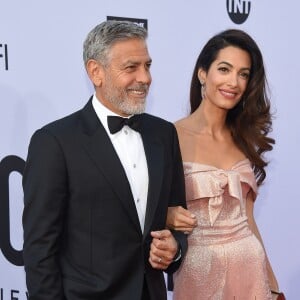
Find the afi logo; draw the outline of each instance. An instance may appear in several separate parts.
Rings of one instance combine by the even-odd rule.
[[[0,44],[0,58],[3,58],[4,60],[4,66],[5,70],[8,70],[8,49],[7,44]]]
[[[241,24],[245,22],[249,15],[251,6],[251,1],[249,0],[228,0],[226,1],[227,11],[229,16],[232,21],[236,24]]]
[[[10,239],[11,231],[10,224],[9,189],[9,177],[12,172],[17,172],[23,175],[23,170],[25,165],[25,161],[17,156],[11,155],[4,158],[0,163],[0,249],[8,261],[13,264],[17,266],[23,266],[23,257],[22,255],[23,251],[14,249],[11,243],[11,237]],[[0,299],[2,299],[1,294],[0,295]],[[16,297],[11,299],[17,299]]]

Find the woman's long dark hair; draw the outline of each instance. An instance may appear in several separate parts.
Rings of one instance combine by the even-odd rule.
[[[270,112],[270,102],[266,92],[267,83],[262,55],[256,43],[248,34],[241,30],[233,29],[229,29],[218,34],[211,38],[206,44],[202,50],[196,62],[191,82],[190,93],[191,114],[199,107],[202,100],[201,89],[201,85],[198,76],[198,72],[200,68],[207,72],[221,49],[232,46],[245,50],[250,55],[251,61],[251,68],[249,80],[245,91],[239,103],[232,109],[228,113],[226,122],[231,132],[234,142],[252,163],[258,186],[262,183],[266,176],[265,168],[268,163],[263,157],[264,152],[272,150],[275,140],[267,135],[272,130],[272,116]]]

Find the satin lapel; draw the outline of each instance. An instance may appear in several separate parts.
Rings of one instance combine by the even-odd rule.
[[[144,230],[144,237],[148,234],[152,224],[155,212],[157,208],[160,193],[161,189],[163,172],[163,159],[164,161],[163,152],[163,146],[159,142],[155,140],[155,136],[153,136],[153,132],[147,133],[146,129],[144,135],[142,132],[142,137],[146,156],[148,167],[149,179],[149,183],[146,212]]]
[[[102,174],[106,179],[130,217],[136,227],[141,231],[140,225],[129,182],[128,183],[127,177],[117,154],[104,128],[98,118],[90,102],[89,102],[83,110],[83,114],[82,115],[85,126],[86,132],[84,135],[83,143],[86,150],[91,158],[95,163]]]

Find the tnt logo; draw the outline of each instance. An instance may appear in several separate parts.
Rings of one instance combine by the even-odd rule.
[[[8,49],[7,44],[0,44],[0,57],[1,61],[3,58],[3,64],[0,61],[0,69],[2,64],[3,66],[4,65],[5,70],[8,70]]]
[[[251,6],[251,1],[249,0],[228,0],[226,1],[227,11],[229,16],[232,21],[236,24],[241,24],[245,22],[249,15]]]

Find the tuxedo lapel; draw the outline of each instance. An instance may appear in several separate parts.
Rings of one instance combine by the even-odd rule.
[[[144,237],[148,234],[151,227],[156,209],[158,204],[162,181],[163,171],[163,159],[164,161],[163,152],[163,147],[160,142],[157,141],[154,134],[151,130],[147,130],[147,126],[143,126],[142,132],[142,136],[148,168],[149,178],[149,183],[146,212],[144,230]]]
[[[93,108],[90,100],[83,110],[82,112],[82,116],[85,134],[84,133],[83,144],[88,154],[95,163],[97,167],[113,190],[136,227],[140,230],[140,225],[129,182],[120,160],[104,128],[98,118]]]

